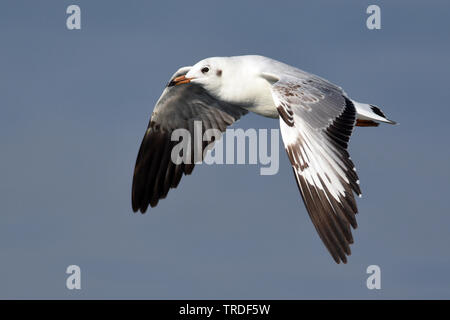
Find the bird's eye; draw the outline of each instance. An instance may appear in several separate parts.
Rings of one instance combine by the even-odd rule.
[[[201,70],[202,73],[207,73],[209,70],[209,68],[207,67],[203,67]]]

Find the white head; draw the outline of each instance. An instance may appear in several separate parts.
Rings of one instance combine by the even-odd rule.
[[[218,93],[223,86],[227,79],[223,79],[228,77],[233,70],[231,70],[231,65],[225,60],[228,58],[215,57],[213,58],[208,58],[200,61],[193,66],[186,75],[186,78],[190,80],[190,82],[198,84],[204,87],[208,91],[212,93]]]
[[[212,95],[224,101],[244,103],[247,102],[252,103],[255,97],[254,93],[259,88],[255,87],[263,80],[257,76],[260,74],[259,64],[255,64],[251,56],[240,56],[236,57],[214,57],[205,59],[200,61],[193,66],[186,75],[178,77],[172,80],[171,84],[174,85],[182,84],[191,82],[202,86]]]
[[[224,68],[226,69],[225,74],[231,72],[229,64],[227,67],[226,59],[228,58],[215,57],[213,58],[209,58],[202,60],[191,67],[189,71],[185,75],[179,76],[173,79],[169,84],[169,86],[185,84],[186,83],[193,83],[198,84],[205,88],[208,91],[212,93],[218,93],[223,86]]]

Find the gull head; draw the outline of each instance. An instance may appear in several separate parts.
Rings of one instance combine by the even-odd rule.
[[[224,69],[224,59],[216,57],[217,58],[209,58],[202,60],[194,65],[185,76],[188,81],[202,86],[210,92],[218,92],[223,85]]]
[[[210,92],[218,92],[223,85],[223,72],[224,62],[225,58],[213,57],[215,58],[208,58],[200,61],[190,68],[189,72],[184,75],[179,76],[171,80],[168,86],[175,86],[184,84],[189,83],[194,83],[200,85]]]
[[[241,56],[237,57],[213,57],[202,60],[197,63],[184,75],[173,79],[169,85],[179,85],[187,83],[193,83],[201,86],[213,96],[222,101],[244,105],[252,105],[262,103],[267,103],[267,101],[258,101],[268,97],[271,101],[272,97],[268,86],[268,82],[259,76],[263,65],[262,57],[258,56]]]

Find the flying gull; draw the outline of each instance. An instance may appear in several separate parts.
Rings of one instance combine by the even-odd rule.
[[[350,227],[357,228],[355,216],[357,209],[354,194],[361,196],[358,176],[347,149],[349,139],[355,126],[377,126],[381,123],[395,124],[376,106],[357,102],[349,98],[341,88],[320,77],[266,57],[253,56],[215,57],[202,60],[191,67],[180,68],[173,76],[156,104],[137,156],[132,185],[132,210],[145,213],[149,205],[155,207],[159,200],[166,197],[170,188],[176,188],[182,176],[191,174],[195,161],[176,163],[171,159],[171,152],[176,142],[171,140],[171,134],[175,129],[184,128],[193,134],[194,121],[201,121],[203,129],[217,129],[224,132],[228,126],[250,111],[266,117],[279,118],[282,137],[304,203],[317,232],[336,263],[346,262],[353,239]],[[202,149],[206,148],[208,143],[202,142]]]

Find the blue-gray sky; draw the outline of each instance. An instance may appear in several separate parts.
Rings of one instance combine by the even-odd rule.
[[[0,3],[0,160],[0,298],[262,298],[266,299],[355,298],[450,298],[450,208],[447,194],[450,186],[449,115],[450,2],[446,1],[173,1],[29,1],[5,0]],[[349,148],[360,175],[364,197],[358,200],[360,212],[349,264],[336,266],[318,237],[303,206],[286,154],[280,149],[280,172],[275,176],[260,176],[258,165],[200,166],[151,211],[144,215],[131,212],[130,189],[135,158],[153,106],[172,73],[180,66],[192,64],[208,56],[262,54],[320,75],[343,87],[352,98],[378,105],[400,125],[356,129]],[[82,290],[67,291],[65,268],[73,263],[82,267]],[[250,114],[235,126],[243,128],[278,128],[278,121]],[[74,2],[82,9],[82,30],[66,30],[66,7]],[[378,4],[381,8],[382,30],[370,31],[365,27],[367,5]],[[373,263],[382,267],[382,290],[366,289],[366,268]]]

